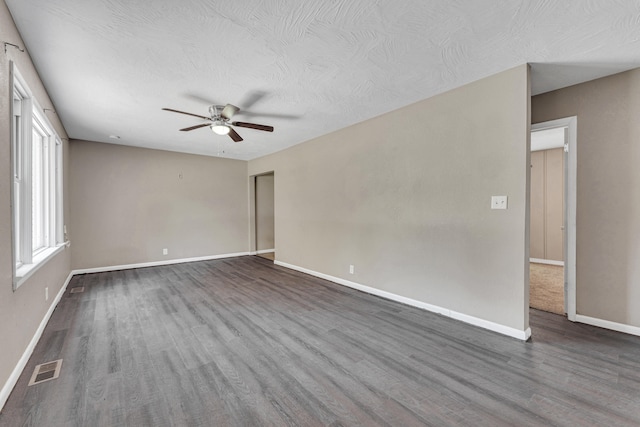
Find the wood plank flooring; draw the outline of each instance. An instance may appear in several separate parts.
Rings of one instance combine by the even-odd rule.
[[[412,426],[435,425],[504,426],[567,425],[636,426],[640,424],[640,338],[573,323],[559,316],[531,310],[532,340],[526,343],[274,265],[258,256],[229,259],[75,276],[47,326],[43,336],[0,416],[1,426]],[[27,388],[26,384],[35,365],[63,357],[60,378]],[[85,293],[70,294],[71,287],[85,286]]]
[[[269,260],[275,260],[275,252],[266,252],[268,253],[264,253],[258,254],[258,256]]]

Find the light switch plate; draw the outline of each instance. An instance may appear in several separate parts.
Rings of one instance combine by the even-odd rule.
[[[508,197],[506,196],[492,196],[491,199],[491,209],[507,209],[508,203]]]

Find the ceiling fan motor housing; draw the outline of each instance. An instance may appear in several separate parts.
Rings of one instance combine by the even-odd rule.
[[[213,120],[219,119],[223,119],[221,115],[224,108],[224,106],[218,105],[211,105],[209,108],[209,112]]]
[[[259,124],[243,122],[231,122],[231,118],[240,111],[240,108],[231,104],[223,105],[211,105],[209,108],[210,117],[208,117],[169,108],[163,108],[163,110],[198,117],[207,122],[181,129],[179,131],[189,131],[205,127],[209,127],[215,133],[219,135],[229,135],[234,142],[239,142],[244,140],[231,126],[236,126],[270,132],[273,132],[273,127]]]

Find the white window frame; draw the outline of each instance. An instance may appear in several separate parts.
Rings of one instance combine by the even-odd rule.
[[[63,222],[62,175],[62,142],[12,61],[11,70],[12,101],[11,106],[11,148],[13,185],[12,190],[12,244],[14,263],[13,286],[15,291],[31,274],[64,248]],[[32,168],[33,154],[33,134],[35,130],[42,136],[41,154],[42,158],[42,170],[40,207],[42,235],[38,247],[34,249],[33,234],[33,172]]]

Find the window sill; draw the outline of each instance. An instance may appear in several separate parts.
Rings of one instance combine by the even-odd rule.
[[[64,248],[69,246],[71,242],[67,241],[65,243],[46,249],[34,256],[32,263],[23,265],[16,269],[16,272],[14,282],[14,290],[15,290],[40,268],[56,255],[61,252]]]

